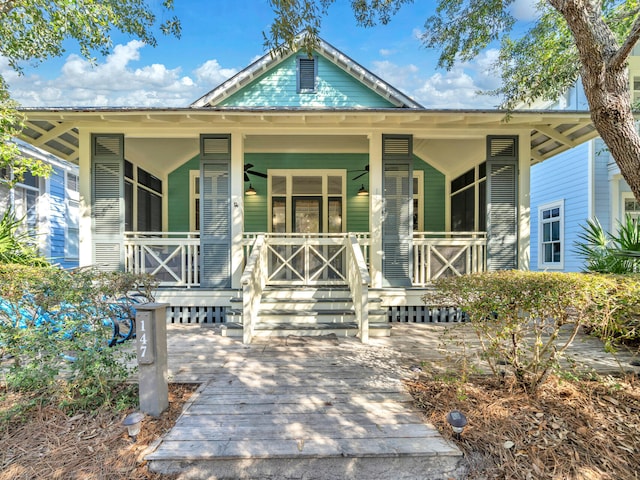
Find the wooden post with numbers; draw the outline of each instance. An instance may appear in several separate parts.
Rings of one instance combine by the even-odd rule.
[[[167,355],[166,322],[166,309],[169,304],[151,303],[136,305],[136,346],[138,365],[139,393],[140,411],[156,417],[168,408]]]

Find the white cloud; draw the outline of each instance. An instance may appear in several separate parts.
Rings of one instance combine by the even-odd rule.
[[[373,72],[386,82],[405,92],[411,89],[411,88],[419,78],[419,69],[416,65],[412,64],[401,66],[387,60],[381,61],[373,61]]]
[[[394,50],[386,49],[380,49],[379,52],[380,55],[384,57],[387,57],[395,53],[395,51]]]
[[[448,72],[437,72],[427,77],[415,64],[399,65],[387,60],[374,62],[373,71],[387,82],[413,98],[427,108],[446,109],[485,109],[494,108],[500,102],[494,97],[476,94],[481,90],[490,90],[496,88],[499,84],[499,80],[492,73],[490,69],[498,54],[497,50],[488,50],[472,61],[457,65]]]
[[[210,85],[211,89],[214,88],[229,78],[237,73],[237,69],[222,68],[216,59],[207,61],[197,68],[194,72],[199,83],[206,83]]]
[[[132,63],[140,61],[144,43],[135,40],[123,45],[117,45],[105,60],[94,65],[85,59],[74,54],[68,56],[57,78],[43,79],[36,75],[17,76],[10,68],[5,59],[0,59],[0,72],[9,83],[12,96],[24,106],[127,106],[150,107],[184,107],[202,95],[202,91],[207,91],[215,87],[235,73],[236,69],[222,68],[216,60],[208,60],[194,71],[194,77],[183,75],[180,68],[169,68],[165,65],[156,63],[135,67]]]
[[[529,22],[537,19],[541,15],[537,7],[538,1],[534,0],[515,0],[510,6],[511,14],[519,21]]]

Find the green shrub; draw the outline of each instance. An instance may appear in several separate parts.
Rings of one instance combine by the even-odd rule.
[[[48,263],[40,254],[37,247],[34,243],[32,238],[26,233],[20,231],[21,220],[17,219],[12,210],[7,210],[0,221],[0,263],[14,263],[26,265],[46,266]]]
[[[602,273],[620,274],[638,272],[640,268],[640,225],[627,214],[624,221],[619,223],[617,233],[613,234],[606,232],[597,219],[587,221],[587,225],[583,227],[583,231],[578,235],[579,241],[576,242],[576,252],[584,259],[587,271],[591,272]]]
[[[153,283],[149,277],[120,273],[106,273],[91,269],[68,271],[53,267],[35,267],[13,264],[0,264],[0,297],[3,301],[0,311],[0,347],[3,357],[11,359],[4,378],[7,388],[31,392],[43,398],[49,398],[69,407],[96,407],[102,404],[112,404],[118,401],[114,396],[119,391],[115,386],[128,378],[131,373],[127,365],[129,359],[119,344],[110,348],[114,334],[113,325],[108,319],[114,316],[114,301],[134,291],[144,293],[150,300]]]
[[[455,305],[463,309],[480,341],[484,357],[493,373],[500,376],[503,365],[512,371],[517,381],[527,392],[534,393],[554,370],[560,368],[560,360],[582,326],[587,326],[607,336],[619,328],[616,323],[636,314],[638,303],[638,280],[626,277],[605,275],[512,271],[502,271],[441,279],[435,283],[436,293],[425,298],[426,303]]]

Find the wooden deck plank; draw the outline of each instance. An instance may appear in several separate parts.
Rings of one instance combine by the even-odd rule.
[[[160,457],[164,460],[191,459],[270,458],[296,458],[326,456],[351,457],[390,456],[388,457],[422,455],[427,451],[433,455],[452,455],[457,449],[439,437],[432,437],[428,442],[418,438],[346,438],[295,439],[263,440],[201,440],[177,441],[168,439],[163,442],[163,452],[157,451],[146,457],[149,461]]]
[[[194,425],[184,424],[175,428],[172,434],[172,441],[217,440],[232,440],[236,441],[259,440],[288,440],[311,439],[317,441],[321,438],[348,438],[352,439],[383,438],[412,438],[423,439],[434,438],[439,436],[433,429],[421,424],[367,425],[353,424],[347,428],[340,422],[327,423],[322,421],[315,425],[297,423],[287,423],[271,424],[266,428],[267,424],[225,424],[219,425],[214,428],[199,428],[194,431]]]
[[[351,392],[347,393],[323,392],[316,391],[312,392],[300,392],[298,393],[280,392],[277,399],[280,404],[303,404],[326,405],[328,402],[334,404],[346,402],[356,404],[387,401],[407,402],[411,402],[412,398],[407,392],[395,391],[371,392]],[[257,393],[235,393],[217,392],[205,391],[199,397],[199,403],[207,405],[234,404],[248,403],[251,404],[270,404],[273,400],[273,395]]]

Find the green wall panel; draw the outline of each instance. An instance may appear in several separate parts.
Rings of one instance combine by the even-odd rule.
[[[253,170],[266,173],[268,169],[339,169],[356,170],[363,169],[368,162],[368,154],[344,154],[246,153],[245,161],[254,165]],[[199,156],[196,156],[169,174],[168,179],[168,231],[189,231],[189,170],[199,170]],[[424,170],[424,228],[428,231],[443,231],[445,227],[445,178],[443,174],[417,157],[414,157],[414,170]],[[364,175],[355,181],[351,180],[357,173],[347,173],[346,220],[346,231],[359,232],[369,232],[369,196],[356,196],[362,184],[369,190],[369,175]],[[258,195],[244,197],[245,232],[266,232],[268,228],[267,179],[250,175],[250,182],[257,191]],[[245,189],[250,185],[245,183]]]
[[[445,176],[433,167],[414,155],[414,170],[420,170],[424,171],[424,181],[423,185],[424,199],[424,227],[425,231],[445,231]]]
[[[318,64],[316,93],[297,93],[297,83],[296,60],[298,55],[294,54],[219,104],[221,106],[246,107],[278,106],[289,107],[329,107],[342,108],[353,107],[386,108],[394,107],[394,105],[334,64],[320,55],[316,56]]]
[[[168,193],[168,229],[173,232],[186,232],[190,230],[189,221],[189,192],[190,170],[200,170],[200,157],[198,155],[182,165],[169,174],[167,191]]]
[[[368,162],[368,154],[317,154],[275,153],[263,154],[251,153],[245,155],[245,162],[253,164],[252,170],[266,173],[268,169],[343,169],[354,170],[363,169]],[[358,197],[357,192],[363,183],[368,189],[368,174],[355,181],[350,181],[357,173],[347,173],[346,213],[347,217],[346,231],[358,231],[365,232],[369,230],[368,217],[368,197]],[[257,196],[245,196],[245,231],[267,231],[268,222],[267,217],[268,208],[267,203],[267,179],[249,175],[251,183],[258,192]]]

